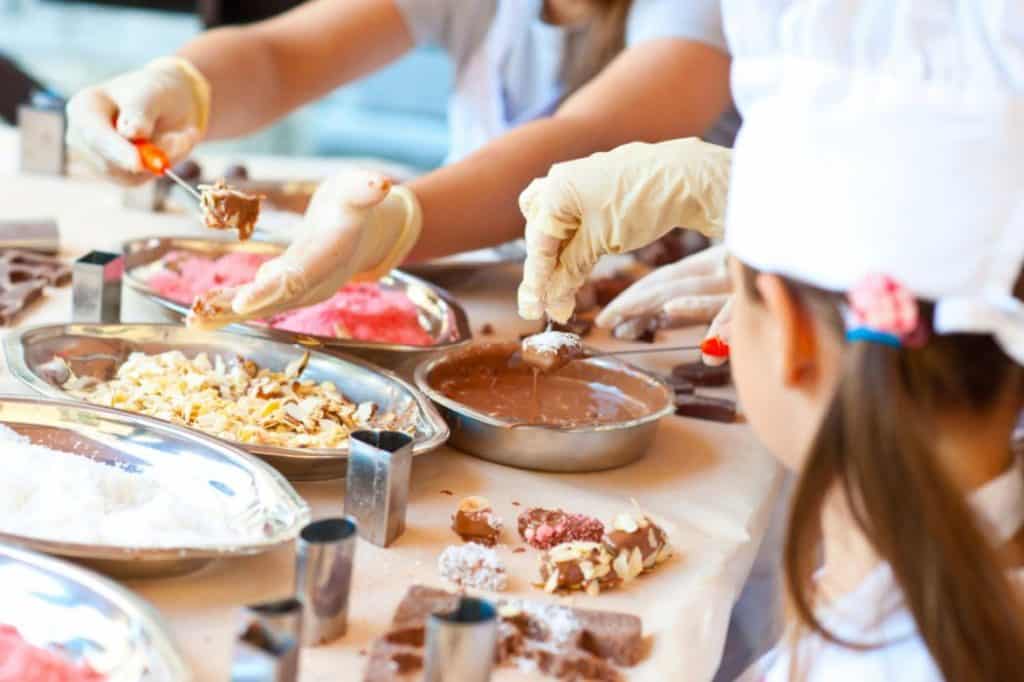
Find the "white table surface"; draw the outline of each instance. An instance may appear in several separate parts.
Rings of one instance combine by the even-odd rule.
[[[663,421],[652,449],[637,463],[614,471],[579,475],[540,474],[494,465],[445,448],[415,460],[406,534],[387,551],[359,541],[348,635],[340,641],[303,652],[302,681],[359,680],[371,640],[384,630],[407,586],[415,581],[442,586],[434,565],[441,548],[458,540],[447,527],[458,498],[473,494],[487,496],[511,528],[521,506],[558,506],[607,518],[637,502],[667,528],[679,556],[633,584],[597,597],[578,595],[570,599],[574,605],[632,612],[641,616],[652,646],[644,663],[626,672],[629,680],[709,680],[718,666],[730,609],[748,573],[771,512],[771,500],[779,480],[777,465],[755,442],[748,428],[672,417]],[[227,680],[238,607],[288,594],[293,581],[293,546],[256,557],[221,561],[191,576],[127,584],[160,609],[199,680]],[[0,219],[55,217],[59,221],[63,256],[73,259],[92,249],[114,251],[125,238],[202,232],[195,220],[184,214],[153,214],[123,209],[118,188],[95,181],[17,174],[14,131],[0,128]],[[499,336],[511,337],[533,327],[514,316],[515,269],[500,269],[454,290],[467,310],[475,332],[485,323],[493,324]],[[255,158],[246,160],[254,178],[319,177],[342,164],[323,160]],[[551,600],[531,584],[536,572],[534,551],[513,555],[510,547],[518,544],[514,531],[505,530],[509,546],[499,550],[509,566],[511,595]],[[69,321],[70,287],[51,291],[17,320],[18,326]],[[316,518],[339,514],[342,509],[343,483],[338,481],[295,486],[311,505]],[[153,314],[138,300],[126,296],[125,321],[146,321]],[[27,393],[5,369],[0,374],[0,392]],[[682,342],[698,339],[699,330],[682,330],[664,335],[665,341]],[[646,367],[665,370],[681,358],[650,356]],[[495,680],[531,679],[513,670],[501,670]],[[588,341],[611,348],[623,345],[598,334]],[[218,168],[215,158],[206,165]]]

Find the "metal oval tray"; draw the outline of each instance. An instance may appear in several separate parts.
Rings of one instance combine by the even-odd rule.
[[[643,456],[653,441],[659,421],[674,412],[673,391],[659,378],[613,357],[593,358],[582,361],[621,373],[658,394],[660,407],[642,417],[622,422],[565,428],[556,426],[516,424],[493,417],[447,397],[431,385],[430,378],[435,368],[447,362],[458,361],[460,356],[477,348],[508,346],[511,352],[517,345],[504,343],[486,343],[466,349],[457,350],[424,360],[415,370],[415,379],[419,388],[438,405],[451,427],[450,446],[483,459],[518,468],[551,472],[590,472],[610,469],[627,465]]]
[[[192,678],[184,659],[155,610],[126,589],[109,580],[84,569],[24,549],[0,545],[0,622],[16,627],[24,638],[32,644],[57,650],[73,660],[85,660],[96,671],[106,676],[107,682],[185,682]]]
[[[216,559],[264,552],[294,539],[310,517],[309,507],[286,480],[269,466],[222,441],[166,422],[104,407],[22,396],[0,396],[0,422],[40,445],[117,466],[132,474],[156,477],[186,499],[199,480],[212,487],[228,501],[233,517],[251,531],[245,542],[191,546],[142,547],[88,544],[20,535],[0,531],[0,542],[8,542],[46,553],[70,558],[117,577],[151,577],[179,574],[195,570]],[[8,454],[0,447],[0,465]]]
[[[288,363],[300,358],[307,349],[299,345],[270,341],[259,337],[223,332],[200,332],[175,325],[41,325],[13,332],[4,339],[4,350],[9,369],[14,376],[41,394],[66,400],[70,397],[48,377],[44,365],[59,354],[76,369],[77,374],[107,378],[131,352],[159,353],[170,350],[180,350],[189,356],[204,352],[229,358],[240,355],[270,369],[282,371]],[[402,416],[414,428],[414,454],[421,454],[439,448],[449,437],[448,427],[432,403],[416,388],[392,374],[358,359],[341,355],[310,351],[310,359],[303,376],[318,381],[331,380],[351,401],[375,403],[380,410]],[[262,458],[291,480],[320,480],[342,477],[346,472],[348,448],[330,449],[305,449],[231,443]]]
[[[466,313],[446,291],[396,269],[378,282],[385,288],[403,291],[418,309],[420,325],[435,339],[431,346],[414,346],[301,334],[272,328],[256,323],[229,324],[227,330],[288,343],[301,343],[306,346],[350,353],[386,367],[392,368],[415,362],[431,352],[461,346],[468,342],[472,335]],[[231,252],[245,252],[275,256],[283,250],[285,245],[276,242],[252,240],[244,242],[208,237],[153,237],[126,241],[123,246],[126,262],[125,280],[135,291],[173,315],[174,321],[182,320],[189,310],[189,305],[159,295],[148,286],[147,279],[169,251],[185,251],[208,257],[215,257]]]

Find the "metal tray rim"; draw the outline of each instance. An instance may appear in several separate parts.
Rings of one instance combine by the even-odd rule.
[[[244,323],[235,323],[225,326],[225,330],[285,343],[299,343],[308,347],[317,347],[399,353],[429,352],[462,347],[472,340],[472,332],[467,313],[449,292],[420,278],[401,270],[393,270],[389,275],[400,281],[411,282],[433,291],[448,307],[453,314],[456,339],[428,346],[415,346],[377,342],[340,339],[332,337],[304,334]],[[145,283],[133,275],[131,268],[126,268],[124,279],[130,287],[159,305],[183,318],[189,313],[189,307],[158,294]],[[171,236],[152,236],[122,241],[122,251],[128,259],[143,244],[154,240],[191,242],[232,245],[238,242],[215,238],[184,235]],[[262,244],[282,248],[288,245],[274,240],[253,240],[250,244]]]
[[[59,400],[86,405],[93,404],[72,397],[42,380],[29,368],[24,356],[24,339],[29,335],[44,330],[73,328],[109,329],[120,328],[181,329],[181,325],[169,324],[115,324],[101,325],[73,324],[46,324],[27,327],[8,334],[3,341],[4,352],[9,370],[18,380],[38,393]],[[353,356],[337,352],[325,353],[297,344],[292,344],[271,340],[270,343],[286,346],[296,346],[329,360],[338,359],[357,365],[369,372],[376,373],[397,384],[407,391],[431,428],[431,433],[425,438],[414,442],[413,449],[414,455],[425,454],[442,446],[450,437],[450,429],[431,400],[414,385],[392,372]],[[192,432],[253,454],[312,460],[347,457],[349,448],[325,449],[305,449],[243,444],[217,438],[193,429],[186,429]],[[145,417],[161,424],[168,424],[176,428],[185,428],[170,422],[150,417]],[[143,417],[137,413],[105,407],[119,413]],[[203,334],[231,336],[231,332],[219,331]]]
[[[670,398],[663,408],[642,417],[627,421],[579,427],[567,428],[550,425],[519,425],[495,418],[449,398],[436,390],[429,383],[427,378],[432,370],[451,356],[451,351],[438,356],[426,359],[417,365],[414,375],[417,386],[429,398],[454,413],[470,417],[490,426],[512,430],[543,433],[552,432],[569,434],[576,433],[589,433],[626,430],[656,422],[664,417],[674,413],[674,403]],[[648,372],[622,361],[609,358],[594,358],[586,361],[610,368],[624,369],[652,384],[664,389],[668,396],[672,395],[671,389],[664,381]]]
[[[192,674],[180,649],[162,617],[153,606],[130,590],[114,581],[90,570],[27,548],[0,544],[0,555],[8,557],[30,568],[55,574],[101,596],[139,624],[139,629],[149,635],[149,640],[157,651],[174,679],[184,682],[192,679]]]
[[[97,560],[127,560],[148,561],[210,559],[252,555],[262,553],[293,540],[311,517],[311,508],[288,481],[271,466],[226,441],[161,420],[130,412],[91,404],[86,402],[7,394],[0,394],[0,403],[44,404],[59,407],[68,407],[123,419],[127,414],[150,430],[175,432],[208,448],[213,448],[241,463],[256,476],[261,476],[277,487],[283,501],[288,502],[295,519],[293,523],[275,537],[262,541],[205,547],[146,547],[99,545],[51,540],[4,532],[0,532],[0,540],[33,550],[60,556]]]

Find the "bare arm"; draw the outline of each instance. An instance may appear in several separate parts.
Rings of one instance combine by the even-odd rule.
[[[554,116],[529,123],[497,139],[460,162],[429,174],[409,184],[423,205],[423,233],[409,259],[423,260],[502,243],[522,236],[523,222],[517,203],[518,195],[533,178],[545,175],[552,164],[606,150],[631,141],[654,141],[700,135],[708,130],[729,105],[729,58],[725,53],[701,43],[679,39],[658,39],[630,48],[617,57],[601,74],[569,98]]]
[[[372,72],[407,52],[413,45],[413,40],[399,11],[392,0],[314,0],[275,18],[251,26],[222,28],[205,33],[180,50],[211,82],[213,99],[208,137],[216,139],[246,134],[265,126],[297,107],[322,96],[339,86]]]

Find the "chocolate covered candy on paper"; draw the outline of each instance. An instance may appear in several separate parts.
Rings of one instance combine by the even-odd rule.
[[[452,517],[452,530],[466,542],[475,543],[490,547],[496,544],[501,534],[504,525],[502,519],[494,513],[488,500],[482,497],[472,496],[461,501],[455,513]]]
[[[636,565],[637,557],[644,570],[648,570],[668,559],[672,555],[666,532],[643,513],[635,512],[626,512],[616,516],[604,539],[608,548],[623,565]]]
[[[563,543],[574,541],[600,542],[605,532],[604,524],[596,518],[576,513],[569,513],[559,509],[530,508],[521,512],[517,520],[519,534],[529,545],[539,550],[546,550]]]

